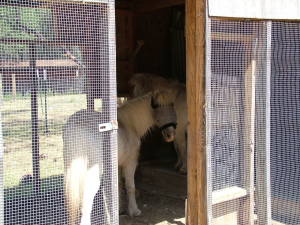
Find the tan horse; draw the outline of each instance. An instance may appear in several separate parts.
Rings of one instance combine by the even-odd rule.
[[[187,108],[186,89],[185,85],[173,80],[169,80],[162,77],[154,74],[142,73],[138,73],[133,75],[129,82],[133,89],[133,96],[136,97],[155,90],[161,90],[169,91],[170,97],[175,98],[174,106],[177,116],[178,124],[176,132],[176,138],[174,144],[174,146],[178,156],[178,160],[175,166],[182,173],[186,173],[187,167],[187,139],[186,141],[188,119],[187,118]]]
[[[63,136],[64,146],[65,186],[66,201],[69,218],[69,224],[90,224],[93,200],[99,188],[103,174],[103,163],[105,163],[102,153],[103,149],[101,136],[99,135],[98,126],[100,122],[101,113],[82,110],[71,116],[64,128]],[[153,126],[157,126],[161,128],[164,139],[169,142],[174,140],[176,124],[176,113],[172,103],[168,101],[169,94],[156,93],[146,95],[129,101],[122,105],[118,110],[118,121],[119,125],[118,134],[118,164],[123,173],[128,197],[128,212],[130,216],[137,216],[141,214],[136,202],[134,176],[138,161],[140,145],[140,140]]]

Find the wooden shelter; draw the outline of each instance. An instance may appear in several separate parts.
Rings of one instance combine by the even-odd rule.
[[[274,197],[277,186],[271,180],[270,176],[276,177],[274,170],[280,171],[271,165],[270,156],[277,157],[278,152],[270,152],[270,135],[276,135],[270,132],[271,116],[269,102],[271,98],[267,85],[262,93],[259,85],[270,82],[268,77],[275,76],[271,71],[273,49],[272,37],[277,34],[271,33],[272,21],[296,21],[300,19],[298,1],[286,2],[280,0],[274,1],[220,1],[216,0],[156,1],[139,0],[135,1],[118,1],[116,7],[133,14],[132,20],[135,28],[131,33],[135,43],[134,37],[152,37],[154,45],[149,44],[145,39],[146,45],[135,62],[135,72],[141,68],[154,73],[168,74],[162,67],[153,68],[156,62],[155,54],[160,55],[164,54],[162,48],[167,48],[162,29],[164,23],[157,20],[153,29],[138,30],[139,24],[145,22],[139,18],[163,15],[167,17],[167,11],[169,7],[184,5],[185,13],[186,67],[186,78],[189,126],[188,146],[187,207],[186,222],[191,225],[218,224],[281,224],[272,217],[291,214],[284,209],[279,210],[281,204],[298,213],[300,208],[298,200],[288,201],[281,197]],[[231,47],[235,51],[240,51],[240,68],[236,66],[244,78],[240,87],[229,87],[231,94],[234,89],[237,96],[242,96],[242,100],[236,100],[236,104],[243,104],[243,110],[237,113],[243,116],[234,118],[244,127],[240,129],[243,145],[240,166],[244,167],[240,171],[242,186],[233,186],[214,191],[206,185],[211,185],[211,171],[206,171],[210,166],[211,161],[207,161],[207,156],[211,143],[207,143],[211,134],[206,134],[212,117],[208,118],[209,104],[207,97],[210,86],[207,73],[219,71],[210,64],[213,57],[224,61],[229,54],[224,50],[218,52],[220,56],[213,55],[212,42],[230,46],[236,45],[240,47]],[[178,187],[185,184],[179,176],[173,176],[173,180]],[[155,177],[154,173],[145,169],[144,174]],[[261,109],[256,101],[264,98],[268,100],[261,102]],[[227,21],[232,21],[231,27],[227,29]],[[122,67],[120,67],[118,75],[122,76]],[[158,174],[167,180],[165,173]],[[251,28],[251,22],[259,24]],[[255,143],[265,143],[257,147]],[[297,218],[296,214],[292,212],[292,217]],[[160,36],[156,40],[155,32]],[[234,101],[232,97],[228,97],[229,101]],[[141,26],[152,26],[146,23]],[[261,80],[263,76],[268,80]],[[160,179],[153,178],[153,182]],[[147,44],[152,46],[146,49]],[[262,180],[260,184],[254,183]],[[262,119],[266,115],[270,117]],[[143,35],[144,31],[148,35]],[[271,191],[271,181],[273,186]]]
[[[300,17],[299,1],[285,2],[281,0],[270,1],[266,0],[140,0],[116,0],[116,38],[112,29],[99,22],[108,10],[106,5],[95,1],[68,1],[64,3],[51,0],[51,4],[47,1],[34,1],[33,7],[49,7],[53,12],[57,40],[24,40],[0,39],[0,43],[26,43],[30,49],[30,59],[27,64],[33,74],[38,65],[35,49],[36,45],[67,46],[80,46],[85,63],[79,61],[71,55],[67,55],[77,67],[84,63],[87,76],[87,109],[94,109],[94,102],[96,98],[107,99],[115,94],[108,96],[105,88],[116,85],[110,80],[102,79],[107,71],[116,70],[117,96],[130,96],[131,88],[127,83],[134,72],[147,72],[161,74],[186,82],[188,110],[188,176],[172,176],[182,189],[187,183],[186,223],[190,225],[223,224],[238,225],[252,225],[256,222],[261,225],[272,225],[271,213],[286,215],[290,207],[294,209],[293,216],[298,218],[300,210],[299,201],[288,200],[271,194],[270,137],[270,85],[262,86],[270,82],[271,64],[272,21],[298,21]],[[214,178],[211,171],[212,127],[223,131],[221,125],[231,126],[242,138],[236,136],[232,142],[242,150],[238,152],[239,172],[237,176],[239,185],[229,184],[215,191],[211,186]],[[221,71],[220,67],[230,63],[225,45],[239,53],[234,60],[238,63],[236,68],[226,68],[228,73],[233,72],[241,76],[230,77],[230,82],[214,81],[214,74]],[[237,110],[230,113],[231,121],[226,124],[211,124],[211,120],[215,120],[228,105]],[[37,112],[32,113],[33,140],[33,159],[38,159]],[[178,13],[183,12],[183,26],[178,28],[172,37],[170,33],[174,8]],[[113,57],[116,50],[116,65],[110,66],[98,64],[99,58]],[[214,102],[211,94],[215,85],[223,95]],[[101,40],[108,40],[116,49],[102,48]],[[36,92],[33,88],[32,97],[32,108],[36,108]],[[38,162],[34,169],[35,177],[39,179],[39,168]],[[0,3],[8,5],[15,1],[6,0]],[[277,210],[283,202],[287,209]],[[261,101],[262,108],[257,108],[257,100]],[[99,35],[95,30],[105,31]],[[86,7],[77,7],[81,4],[86,4]],[[108,103],[103,108],[111,108]],[[71,9],[81,12],[75,14]],[[31,76],[33,84],[37,81]],[[213,66],[213,60],[219,64]],[[40,184],[36,181],[37,190]],[[262,183],[256,184],[255,179]],[[81,21],[75,24],[71,21]],[[218,100],[224,103],[218,105]],[[257,148],[256,142],[261,143]],[[144,170],[145,175],[150,171]],[[228,25],[227,21],[234,22]],[[217,47],[212,46],[213,41]],[[212,53],[220,53],[216,56]]]

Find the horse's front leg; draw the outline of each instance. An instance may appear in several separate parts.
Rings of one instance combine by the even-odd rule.
[[[123,171],[125,179],[125,182],[128,199],[128,212],[130,216],[139,216],[141,213],[137,206],[135,192],[135,185],[134,178],[135,172],[137,165],[137,159],[132,161],[131,161],[126,165],[123,167]]]
[[[177,139],[175,139],[173,144],[175,152],[176,152],[177,157],[177,161],[174,167],[175,167],[176,170],[179,170],[181,168],[182,164],[182,160],[181,156],[179,152],[179,148],[178,146]]]

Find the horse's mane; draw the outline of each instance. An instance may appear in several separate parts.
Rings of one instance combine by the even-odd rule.
[[[146,94],[146,95],[129,100],[124,103],[120,106],[118,108],[118,121],[120,126],[126,127],[126,129],[132,129],[136,131],[138,135],[143,135],[147,132],[154,122],[151,110],[151,95],[150,93]]]
[[[172,101],[180,94],[184,92],[185,94],[186,89],[185,85],[182,84],[176,80],[164,78],[161,76],[155,74],[145,73],[137,73],[132,76],[132,77],[129,82],[129,84],[133,86],[135,91],[134,95],[139,96],[148,92],[157,90],[158,91],[163,91],[167,92],[167,95],[163,95],[164,99],[161,99],[163,102],[164,100],[168,102]],[[168,98],[165,97],[168,96]]]
[[[158,105],[168,105],[173,103],[173,97],[170,97],[167,93],[158,91],[156,92],[150,92],[145,95],[137,97],[133,99],[127,101],[118,107],[118,122],[123,125],[127,127],[138,127],[145,131],[149,129],[154,123],[152,112],[151,101],[152,96]],[[145,133],[139,131],[140,135]]]

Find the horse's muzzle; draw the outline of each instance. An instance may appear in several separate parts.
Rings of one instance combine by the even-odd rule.
[[[176,131],[176,125],[178,124],[174,123],[169,123],[161,127],[160,128],[161,131],[164,139],[166,142],[170,142],[174,141],[176,132],[175,129]]]
[[[161,132],[162,131],[167,128],[169,127],[173,127],[174,129],[175,130],[177,126],[177,123],[171,122],[172,123],[168,123],[160,127]]]

